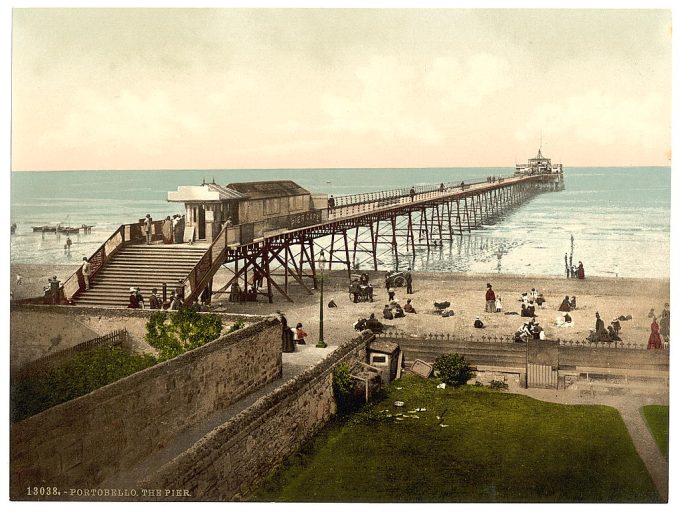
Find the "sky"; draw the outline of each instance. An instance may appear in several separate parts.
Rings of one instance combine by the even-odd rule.
[[[11,170],[303,168],[509,166],[533,156],[541,143],[545,155],[568,166],[671,165],[671,10],[303,9],[20,9],[12,13]]]

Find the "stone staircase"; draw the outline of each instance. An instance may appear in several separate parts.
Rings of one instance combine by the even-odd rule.
[[[123,248],[91,279],[90,289],[77,295],[74,300],[76,305],[85,306],[114,307],[127,307],[131,287],[139,287],[147,303],[153,287],[157,288],[160,295],[162,291],[162,283],[168,284],[168,295],[178,281],[185,278],[204,254],[207,249],[185,245],[175,245],[154,244],[150,245],[130,245]]]

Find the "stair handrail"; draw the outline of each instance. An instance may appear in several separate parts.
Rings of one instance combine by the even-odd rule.
[[[184,279],[180,280],[185,289],[184,304],[189,305],[196,301],[201,291],[207,286],[207,282],[214,274],[222,263],[224,256],[228,250],[229,237],[230,233],[240,233],[240,225],[234,225],[228,226],[224,225],[220,231],[217,237],[213,238],[213,241],[204,254]],[[188,284],[190,288],[188,295],[185,291]],[[217,246],[221,244],[221,249]]]
[[[144,241],[144,236],[142,230],[143,222],[132,223],[120,225],[104,243],[98,247],[88,259],[90,266],[90,281],[107,264],[120,249],[133,242],[138,241]],[[62,284],[64,295],[67,301],[71,300],[83,291],[85,287],[85,283],[82,271],[82,265]],[[153,226],[152,239],[158,239],[162,237],[161,232],[161,226],[164,221],[153,221]]]

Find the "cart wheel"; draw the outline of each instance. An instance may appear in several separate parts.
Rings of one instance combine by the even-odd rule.
[[[405,278],[400,276],[394,278],[393,282],[395,287],[401,287],[405,286],[406,282]]]

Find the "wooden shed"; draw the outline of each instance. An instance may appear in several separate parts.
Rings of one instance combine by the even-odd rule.
[[[268,228],[281,228],[318,221],[319,215],[309,219],[305,216],[299,216],[324,206],[326,201],[326,195],[314,195],[291,180],[232,183],[225,186],[213,183],[203,184],[199,186],[179,186],[177,191],[169,192],[167,198],[169,202],[185,203],[186,213],[185,218],[186,227],[194,231],[195,239],[211,241],[218,235],[225,222],[230,219],[232,225],[245,225],[272,220],[256,230],[251,227],[243,232],[261,236],[262,231]]]

